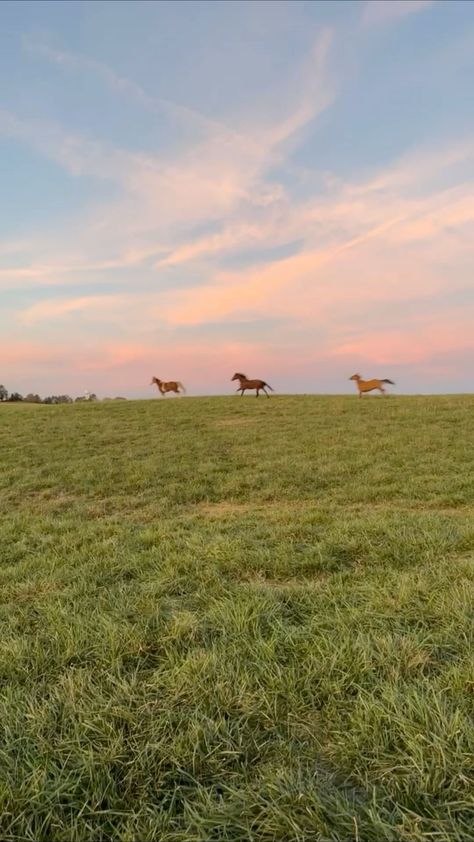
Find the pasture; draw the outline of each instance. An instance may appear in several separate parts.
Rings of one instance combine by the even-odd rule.
[[[20,840],[207,842],[350,842],[473,840],[474,744],[474,399],[468,396],[359,398],[349,397],[193,398],[66,406],[0,405],[0,626],[0,838]]]

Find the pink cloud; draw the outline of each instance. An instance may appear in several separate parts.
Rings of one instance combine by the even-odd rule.
[[[444,206],[430,210],[426,205],[424,211],[418,217],[415,213],[405,224],[397,225],[392,233],[392,238],[398,241],[434,240],[439,235],[447,231],[454,232],[459,231],[466,226],[474,226],[474,198],[468,186],[469,193],[449,201],[449,197]]]
[[[376,330],[354,339],[335,346],[330,355],[334,357],[342,357],[352,361],[358,360],[383,365],[416,365],[425,363],[436,356],[450,355],[456,352],[465,352],[474,351],[474,340],[470,323],[462,322],[456,313],[456,324],[446,324],[446,316],[424,322],[419,320],[403,329],[382,331]]]
[[[53,363],[58,359],[58,350],[41,342],[17,341],[4,341],[0,343],[0,356],[4,367],[25,363],[29,365],[35,366]]]
[[[385,255],[380,256],[371,243],[380,240],[400,221],[396,219],[384,223],[359,236],[333,247],[318,251],[306,251],[280,261],[239,273],[218,273],[213,282],[188,290],[171,291],[163,294],[161,312],[173,325],[192,325],[234,317],[255,317],[259,315],[290,315],[303,321],[315,320],[333,306],[353,300],[359,303],[381,300],[405,300],[418,297],[424,291],[434,292],[444,288],[444,280],[424,267],[413,266],[411,256],[405,257],[392,250],[387,264],[388,248],[385,242]]]

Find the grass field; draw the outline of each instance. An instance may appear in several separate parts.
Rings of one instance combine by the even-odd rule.
[[[474,398],[465,396],[409,398],[275,397],[162,399],[113,404],[60,406],[0,405],[0,626],[0,839],[24,840],[159,840],[163,842],[215,842],[436,840],[454,842],[474,841]]]

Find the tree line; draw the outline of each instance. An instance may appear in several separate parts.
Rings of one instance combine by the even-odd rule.
[[[0,385],[0,402],[21,402],[41,404],[70,404],[75,402],[90,401],[98,401],[97,395],[93,394],[86,396],[77,397],[74,399],[68,395],[53,395],[42,398],[37,394],[30,393],[24,396],[17,392],[9,393],[4,385]]]

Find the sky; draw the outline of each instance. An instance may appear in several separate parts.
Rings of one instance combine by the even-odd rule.
[[[352,393],[351,374],[394,379],[397,393],[472,392],[474,380],[474,4],[468,0],[382,0],[335,2],[52,2],[4,2],[0,3],[0,381],[11,391],[79,395],[88,390],[102,396],[152,397],[151,376],[182,381],[192,395],[232,393],[234,371],[267,380],[277,392]]]

